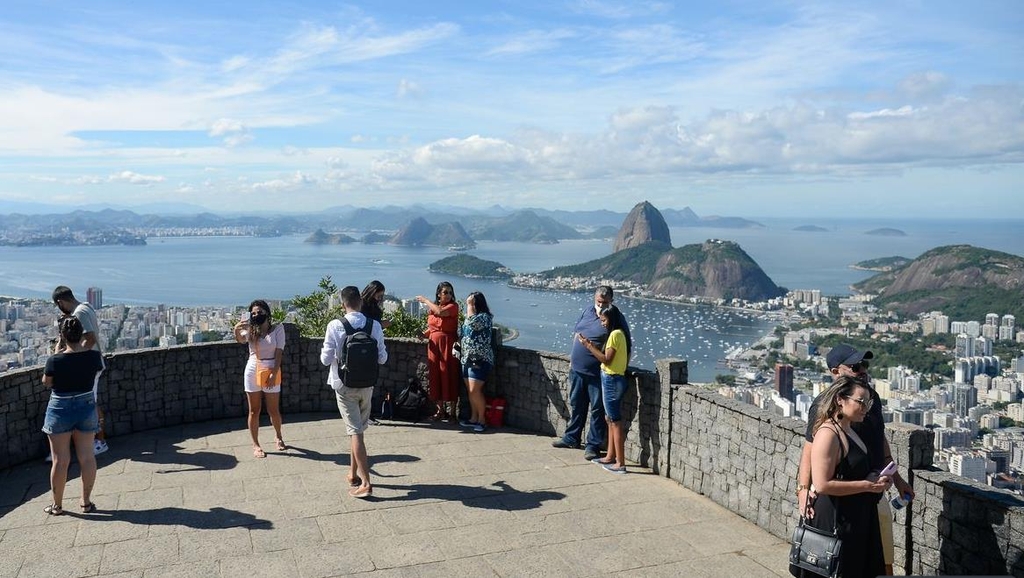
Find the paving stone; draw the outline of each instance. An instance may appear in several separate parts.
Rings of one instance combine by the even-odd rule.
[[[150,537],[113,543],[102,546],[102,560],[99,570],[104,573],[122,572],[128,570],[162,567],[179,563],[179,546],[177,536],[162,536],[160,537]]]

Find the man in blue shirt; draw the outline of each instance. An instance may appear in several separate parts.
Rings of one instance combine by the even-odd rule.
[[[588,411],[590,415],[590,425],[587,432],[584,457],[588,461],[599,456],[600,448],[605,444],[607,432],[602,396],[600,362],[574,337],[570,358],[570,416],[564,435],[551,444],[557,448],[579,448]],[[593,306],[589,305],[582,311],[573,331],[583,336],[602,350],[608,335],[599,318],[597,312],[613,304],[613,291],[610,286],[602,285],[595,290]],[[622,323],[630,352],[632,348],[631,333],[623,316]]]

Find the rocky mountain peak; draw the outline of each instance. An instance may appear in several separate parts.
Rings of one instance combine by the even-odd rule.
[[[622,225],[616,238],[613,248],[614,252],[639,246],[652,241],[658,241],[671,246],[671,240],[668,225],[660,212],[650,202],[645,201],[636,205],[627,216]]]

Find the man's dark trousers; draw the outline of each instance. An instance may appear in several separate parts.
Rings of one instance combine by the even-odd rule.
[[[586,449],[598,453],[605,442],[607,434],[607,426],[603,404],[601,380],[600,375],[594,376],[581,374],[574,370],[570,370],[569,378],[570,382],[570,394],[569,399],[571,414],[562,440],[574,448],[580,444],[583,427],[589,410],[590,424],[587,430]]]

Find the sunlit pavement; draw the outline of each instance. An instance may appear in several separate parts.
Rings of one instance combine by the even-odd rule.
[[[501,429],[474,435],[453,425],[389,423],[369,427],[366,438],[373,466],[373,497],[364,501],[347,496],[348,442],[340,417],[317,415],[287,416],[283,434],[291,449],[277,453],[269,424],[260,429],[267,458],[254,459],[243,418],[175,427],[110,439],[110,451],[98,457],[99,471],[93,498],[99,511],[86,515],[79,512],[81,482],[73,464],[61,516],[49,516],[42,510],[50,502],[49,465],[41,460],[0,473],[0,577],[115,576],[327,577],[332,576],[595,576],[610,574],[641,576],[787,576],[787,543],[674,482],[633,466],[627,475],[616,475],[583,460],[582,451],[551,448],[551,438]]]

